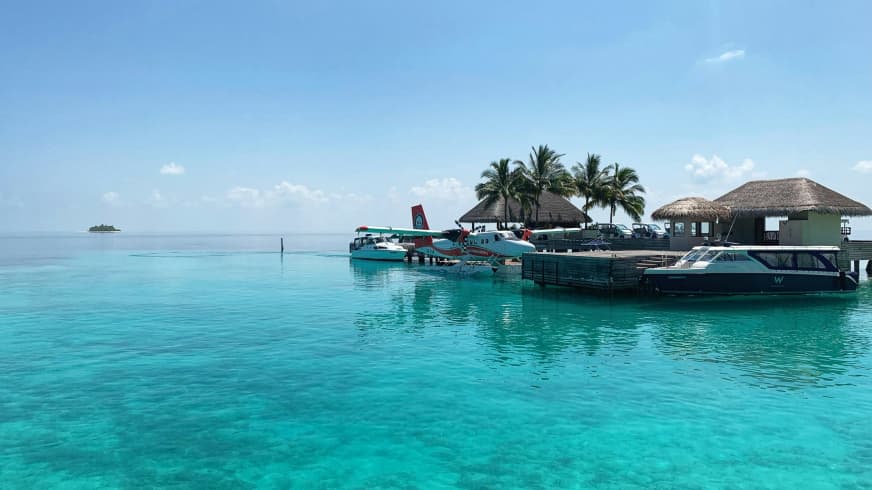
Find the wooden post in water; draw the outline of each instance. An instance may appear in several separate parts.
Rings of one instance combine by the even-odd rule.
[[[280,239],[280,252],[282,255],[284,251],[283,238],[282,236]]]

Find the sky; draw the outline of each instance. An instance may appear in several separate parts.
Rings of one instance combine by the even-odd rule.
[[[805,176],[870,206],[872,199],[872,2],[815,2],[508,2],[231,2],[172,1],[3,2],[0,31],[0,227],[4,231],[76,231],[101,222],[138,232],[351,232],[358,224],[410,226],[410,205],[423,203],[432,227],[447,227],[477,202],[473,189],[490,162],[501,158],[526,159],[532,146],[546,144],[558,151],[568,169],[591,153],[636,169],[647,192],[646,221],[657,207],[687,195],[715,198],[749,180]],[[855,232],[872,239],[872,218],[852,219]],[[599,208],[590,213],[595,220],[608,221],[608,212]],[[620,213],[615,222],[631,223]]]

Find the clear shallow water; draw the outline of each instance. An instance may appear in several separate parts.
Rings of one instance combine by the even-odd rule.
[[[345,236],[314,236],[285,247],[296,250],[280,258],[275,237],[86,236],[0,238],[4,261],[0,266],[0,480],[2,488],[97,487],[254,488],[371,488],[446,487],[479,488],[863,487],[872,485],[872,289],[866,281],[856,295],[833,297],[691,300],[596,297],[504,279],[457,280],[426,272],[417,266],[353,263],[344,254]]]

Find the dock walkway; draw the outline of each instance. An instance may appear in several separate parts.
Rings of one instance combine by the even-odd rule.
[[[665,250],[613,250],[609,251],[575,252],[571,253],[549,253],[543,252],[527,253],[522,256],[522,278],[531,280],[540,285],[569,286],[610,292],[617,291],[628,291],[638,289],[641,272],[648,268],[674,264],[685,253]]]
[[[872,276],[872,241],[866,240],[851,240],[843,243],[841,249],[847,252],[846,258],[854,263],[854,271],[859,272],[861,259],[868,261],[866,271]]]

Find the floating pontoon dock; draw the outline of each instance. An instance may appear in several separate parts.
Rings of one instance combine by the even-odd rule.
[[[618,291],[632,291],[638,288],[641,274],[646,268],[673,265],[685,252],[659,250],[615,250],[566,253],[527,253],[522,256],[522,278],[531,280],[540,285],[569,286],[609,292]]]

